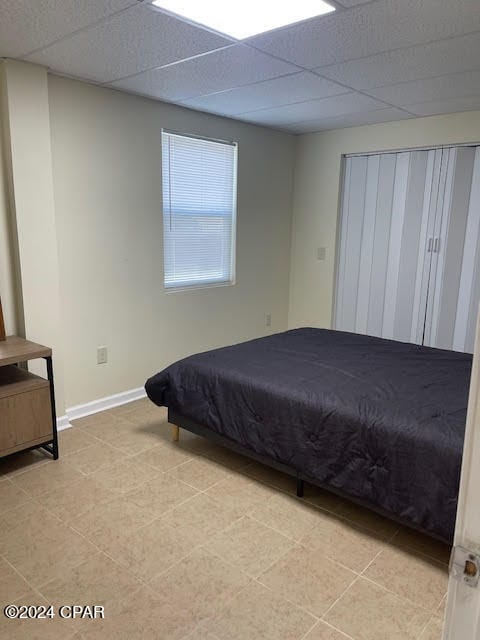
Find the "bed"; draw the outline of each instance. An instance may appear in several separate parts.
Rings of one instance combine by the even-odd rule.
[[[155,404],[168,407],[169,422],[209,438],[260,461],[297,476],[299,495],[306,480],[373,509],[396,520],[447,542],[453,539],[472,359],[472,355],[331,330],[302,328],[191,356],[176,362],[147,381],[146,393]]]

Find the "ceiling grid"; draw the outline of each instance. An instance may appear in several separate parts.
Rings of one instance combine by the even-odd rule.
[[[47,66],[54,73],[182,105],[191,108],[296,133],[315,131],[476,109],[480,109],[480,6],[477,0],[331,0],[337,11],[239,41],[152,6],[148,0],[17,0],[0,0],[0,56],[21,59]]]

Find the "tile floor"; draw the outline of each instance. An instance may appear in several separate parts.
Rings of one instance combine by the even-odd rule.
[[[0,461],[0,599],[3,604],[95,604],[105,606],[104,620],[0,620],[0,638],[18,640],[53,639],[202,640],[440,640],[447,578],[449,548],[308,485],[305,500],[296,499],[294,480],[183,431],[179,443],[172,443],[165,411],[143,400],[76,421],[73,428],[60,433],[61,459],[55,463],[39,452],[24,453]]]

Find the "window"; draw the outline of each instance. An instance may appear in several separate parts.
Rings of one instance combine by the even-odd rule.
[[[180,135],[162,131],[163,198],[164,256],[164,284],[166,288],[183,288],[234,283],[236,196],[236,170],[237,148],[236,144]]]

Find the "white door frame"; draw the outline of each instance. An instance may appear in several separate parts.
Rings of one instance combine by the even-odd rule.
[[[476,338],[470,389],[464,449],[454,542],[454,546],[460,546],[480,556],[480,314],[477,318]],[[443,640],[480,640],[480,586],[473,588],[450,576]]]

